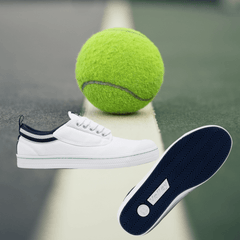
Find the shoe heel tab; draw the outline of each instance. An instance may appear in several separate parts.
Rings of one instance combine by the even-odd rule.
[[[21,136],[20,132],[20,128],[21,128],[23,124],[24,117],[25,116],[21,115],[19,117],[18,123],[19,121],[19,132],[16,145],[16,153],[17,151],[17,147],[19,140],[20,136]]]
[[[20,128],[21,127],[23,123],[24,117],[25,116],[21,115],[19,117],[19,130]]]
[[[19,134],[18,138],[19,138],[21,134],[20,133],[20,129],[24,124],[23,123],[24,117],[25,116],[21,115],[19,117],[18,123],[19,121]]]

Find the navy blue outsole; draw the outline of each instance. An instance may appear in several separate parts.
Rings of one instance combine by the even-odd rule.
[[[129,233],[135,235],[141,235],[147,233],[158,221],[164,212],[173,201],[178,196],[185,191],[202,183],[209,179],[219,169],[226,159],[231,149],[232,141],[230,135],[222,128],[215,126],[205,126],[207,127],[200,128],[183,137],[170,147],[158,164],[147,179],[132,197],[128,201],[121,211],[119,217],[119,221],[122,227]],[[148,201],[149,198],[153,193],[167,178],[169,188],[159,199],[156,203],[152,204]],[[138,214],[137,209],[143,203],[150,211],[147,215],[143,217]]]

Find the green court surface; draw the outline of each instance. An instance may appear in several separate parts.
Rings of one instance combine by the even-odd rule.
[[[232,136],[234,142],[232,151],[227,161],[218,173],[208,182],[187,196],[185,200],[189,221],[196,239],[213,240],[235,240],[240,239],[239,225],[240,221],[240,190],[239,186],[240,180],[240,125],[240,33],[239,27],[240,15],[228,15],[216,7],[186,5],[150,4],[133,3],[132,7],[135,29],[140,31],[147,35],[159,48],[165,63],[166,72],[163,85],[159,93],[153,102],[159,127],[161,131],[165,149],[174,141],[184,133],[195,128],[205,125],[220,125],[227,129]]]

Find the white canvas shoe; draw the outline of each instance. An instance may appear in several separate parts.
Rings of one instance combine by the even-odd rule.
[[[153,141],[149,140],[128,140],[112,136],[111,131],[87,118],[68,112],[70,120],[52,131],[38,131],[22,123],[22,121],[19,122],[19,137],[17,145],[17,167],[22,168],[47,169],[52,168],[71,168],[94,169],[116,168],[133,166],[157,160],[159,156],[159,152],[157,147]]]

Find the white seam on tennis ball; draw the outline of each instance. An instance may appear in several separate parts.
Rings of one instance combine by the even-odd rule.
[[[148,99],[144,99],[140,97],[128,89],[124,87],[114,84],[108,82],[96,81],[86,81],[88,82],[84,82],[82,86],[82,92],[87,85],[95,84],[108,86],[113,87],[117,89],[119,89],[125,92],[130,94],[131,95],[135,98],[141,101],[149,101],[153,99],[153,97],[152,97]]]

